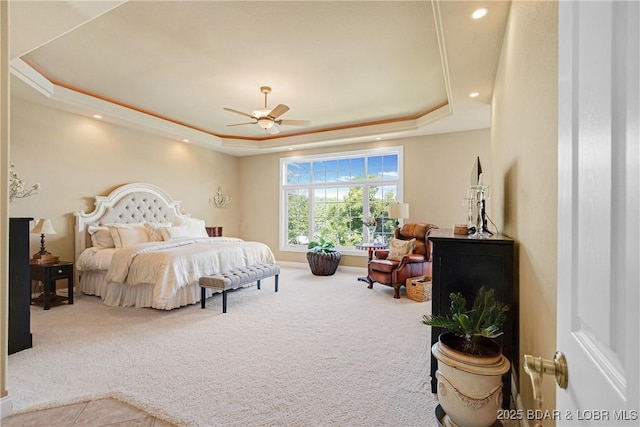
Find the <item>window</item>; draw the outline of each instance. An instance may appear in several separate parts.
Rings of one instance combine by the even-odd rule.
[[[378,240],[387,240],[394,234],[395,220],[388,218],[388,205],[402,199],[402,146],[381,149],[300,157],[281,158],[280,163],[280,176],[281,190],[280,205],[281,211],[280,250],[306,250],[308,242],[316,239],[321,233],[325,233],[325,237],[335,242],[341,251],[354,249],[355,244],[373,239],[365,223],[365,219],[375,219],[374,237]]]

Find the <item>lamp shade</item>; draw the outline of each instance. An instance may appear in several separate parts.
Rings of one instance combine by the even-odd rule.
[[[36,225],[31,231],[31,233],[36,234],[45,234],[47,235],[52,234],[56,234],[56,232],[53,227],[50,220],[41,218]]]
[[[400,219],[409,218],[409,204],[405,203],[394,203],[389,206],[389,218]]]

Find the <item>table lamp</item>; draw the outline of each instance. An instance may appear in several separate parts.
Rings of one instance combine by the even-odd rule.
[[[48,219],[41,218],[36,225],[29,233],[36,234],[41,234],[41,244],[40,251],[33,255],[32,259],[34,263],[42,264],[53,263],[57,262],[59,257],[51,255],[45,248],[45,234],[48,235],[57,234],[53,227],[50,220]]]
[[[399,219],[409,218],[409,205],[406,203],[393,203],[389,205],[388,213],[390,219],[396,219],[396,227],[399,227]]]

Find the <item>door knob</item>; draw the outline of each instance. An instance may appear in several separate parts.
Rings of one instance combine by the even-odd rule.
[[[554,375],[557,383],[559,387],[566,389],[568,385],[568,368],[566,359],[563,353],[556,352],[553,360],[544,359],[541,357],[536,357],[524,354],[524,371],[531,377],[534,398],[538,404],[542,404],[543,400],[542,391],[542,380],[544,374]]]

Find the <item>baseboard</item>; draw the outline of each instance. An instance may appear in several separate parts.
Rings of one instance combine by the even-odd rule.
[[[308,264],[307,263],[291,261],[276,261],[277,265],[293,268],[308,268]]]
[[[7,396],[1,398],[0,401],[0,419],[5,419],[3,418],[7,417],[13,413],[13,403],[11,398],[8,394]]]
[[[283,267],[295,268],[302,269],[309,269],[308,262],[281,261],[277,261],[277,264]],[[364,271],[366,275],[366,267],[346,266],[339,265],[337,271],[359,274]]]

